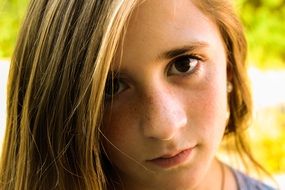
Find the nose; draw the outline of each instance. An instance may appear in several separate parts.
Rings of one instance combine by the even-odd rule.
[[[159,89],[153,90],[147,94],[145,94],[142,103],[143,110],[141,120],[141,128],[142,126],[144,136],[150,138],[162,140],[169,140],[173,138],[182,128],[186,126],[187,122],[187,115],[185,110],[185,106],[183,105],[181,101],[175,93],[171,93],[166,90]]]

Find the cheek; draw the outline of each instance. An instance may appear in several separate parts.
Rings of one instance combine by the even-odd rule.
[[[120,109],[116,109],[116,105],[112,106],[112,110],[107,108],[104,115],[103,122],[103,126],[102,131],[105,137],[105,140],[103,140],[103,145],[107,155],[107,157],[112,164],[117,168],[122,171],[131,171],[133,165],[129,163],[134,162],[133,158],[139,159],[137,147],[140,147],[140,137],[137,131],[138,131],[135,125],[136,119],[135,120],[134,110],[132,110],[131,106],[121,106]]]
[[[102,131],[104,135],[107,139],[108,144],[113,144],[117,148],[123,151],[128,152],[130,142],[134,141],[135,138],[137,138],[137,134],[135,125],[135,121],[136,117],[132,114],[136,111],[132,110],[132,106],[121,105],[117,105],[113,104],[115,105],[110,106],[110,108],[106,108],[103,120],[103,124]]]
[[[114,144],[118,145],[118,142],[124,142],[124,139],[127,139],[122,137],[128,132],[124,129],[125,127],[125,126],[129,125],[128,123],[130,122],[126,116],[129,114],[125,113],[126,115],[124,116],[123,111],[121,112],[117,112],[116,110],[112,109],[106,109],[105,112],[103,120],[103,125],[102,129],[103,133],[108,140]]]
[[[227,95],[224,83],[220,82],[221,83],[215,83],[212,81],[214,83],[208,83],[204,85],[204,88],[199,91],[196,95],[191,102],[192,102],[189,107],[192,119],[190,115],[189,121],[193,120],[194,129],[199,137],[204,141],[214,141],[215,139],[219,140],[223,135],[226,124],[227,108]]]

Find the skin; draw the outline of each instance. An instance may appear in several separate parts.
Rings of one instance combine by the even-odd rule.
[[[227,120],[227,66],[225,49],[220,33],[215,24],[188,0],[159,0],[153,1],[147,0],[134,11],[127,29],[125,39],[121,44],[112,69],[117,75],[113,82],[117,84],[112,100],[107,100],[103,122],[103,133],[106,138],[104,145],[107,155],[122,183],[122,189],[163,189],[167,190],[208,189],[221,189],[222,182],[221,166],[215,158],[215,154],[223,136]],[[156,164],[149,160],[167,155],[172,156],[178,154],[182,151],[190,148],[191,152],[183,162],[165,167]],[[233,177],[229,177],[225,184],[228,187],[235,188]],[[184,62],[190,69],[177,70]],[[173,54],[173,50],[182,50],[186,51],[176,51],[177,56]],[[230,176],[230,172],[226,168],[226,174]]]

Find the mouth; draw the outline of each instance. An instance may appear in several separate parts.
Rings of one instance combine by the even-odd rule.
[[[160,167],[163,168],[169,168],[181,165],[186,162],[189,158],[191,154],[194,147],[186,149],[185,149],[176,153],[172,154],[166,154],[161,156],[147,161],[148,162],[155,165]]]

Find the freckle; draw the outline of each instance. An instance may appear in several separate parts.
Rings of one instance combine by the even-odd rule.
[[[138,109],[144,110],[138,113],[139,114],[138,117],[141,117],[144,121],[148,121],[147,122],[151,120],[151,116],[150,114],[151,110],[149,109],[152,109],[152,105],[154,100],[149,96],[144,96],[141,100],[138,107],[133,106],[136,108],[134,108],[137,112],[137,108]],[[147,106],[147,109],[144,107]]]
[[[133,105],[130,107],[130,111],[134,113],[136,113],[137,109],[137,107]]]
[[[141,117],[140,114],[142,113],[139,112],[139,108],[138,104],[131,104],[129,108],[129,113],[133,115],[135,117]]]
[[[145,99],[146,99],[146,103],[149,104],[153,104],[153,100],[154,102],[153,98],[150,97],[152,96],[146,96]]]

